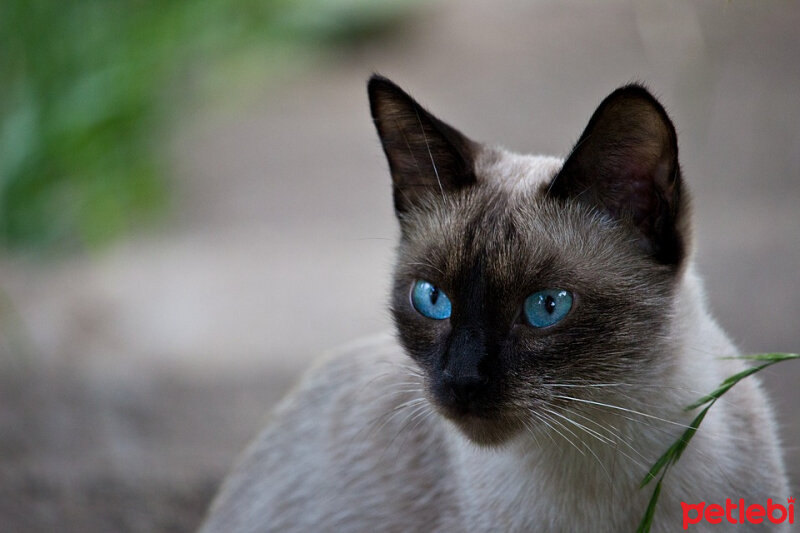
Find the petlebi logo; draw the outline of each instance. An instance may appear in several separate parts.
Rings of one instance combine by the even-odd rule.
[[[732,524],[760,524],[768,522],[774,524],[795,524],[794,504],[796,499],[788,498],[785,506],[781,503],[775,503],[771,497],[767,499],[766,506],[759,504],[745,505],[744,499],[739,499],[737,503],[727,498],[724,505],[702,502],[695,504],[681,503],[683,514],[683,529],[687,530],[690,525],[698,524],[704,520],[711,524],[727,523]]]

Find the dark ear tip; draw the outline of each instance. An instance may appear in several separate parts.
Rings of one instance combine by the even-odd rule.
[[[640,96],[644,97],[648,99],[656,100],[655,96],[651,92],[644,83],[636,81],[637,82],[632,82],[617,89],[612,94],[616,93],[625,94],[631,96]]]
[[[375,72],[369,79],[367,85],[370,109],[373,119],[376,120],[384,114],[388,105],[407,105],[419,107],[415,100],[390,79]]]
[[[657,97],[641,82],[633,82],[617,89],[610,94],[605,100],[606,103],[625,101],[629,102],[637,100],[655,109],[666,123],[671,127],[672,123],[664,107]]]
[[[369,78],[367,85],[368,93],[371,100],[373,100],[382,93],[397,94],[405,95],[404,91],[390,79],[379,74],[375,73]]]
[[[378,73],[373,73],[368,80],[368,88],[375,87],[384,84],[394,85],[394,83],[388,78]]]
[[[615,89],[600,105],[596,114],[600,114],[601,109],[607,111],[614,109],[627,109],[631,117],[640,117],[649,115],[658,117],[658,121],[663,128],[663,132],[667,135],[672,151],[677,155],[677,134],[674,126],[664,106],[654,94],[641,82],[634,82]]]
[[[659,108],[663,108],[657,98],[647,86],[641,82],[636,81],[620,87],[612,92],[607,98],[608,101],[612,101],[617,99],[642,100],[652,104]]]

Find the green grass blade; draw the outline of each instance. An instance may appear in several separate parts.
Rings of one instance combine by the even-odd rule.
[[[680,457],[685,450],[689,443],[696,433],[707,413],[716,400],[716,398],[700,412],[690,424],[690,426],[675,443],[672,448],[672,463],[675,463]]]
[[[790,354],[774,353],[751,356],[736,357],[735,359],[741,359],[757,361],[766,361],[765,363],[742,371],[725,379],[716,390],[702,397],[693,403],[686,407],[686,410],[692,410],[718,398],[733,386],[741,380],[775,363],[787,360],[800,358],[800,354]]]
[[[732,387],[735,382],[730,383],[725,383],[721,386],[709,394],[702,397],[695,402],[686,407],[685,410],[688,411],[695,409],[707,403],[712,402],[719,398],[723,394]]]
[[[673,455],[673,449],[675,445],[673,444],[654,464],[644,478],[640,484],[640,488],[643,488],[653,480],[666,465],[670,462]]]
[[[776,362],[793,359],[800,359],[800,354],[790,353],[770,353],[768,354],[762,354],[750,355],[726,358],[727,359],[740,359],[758,361],[769,361]]]
[[[654,517],[657,504],[660,494],[663,478],[663,474],[655,486],[655,487],[650,499],[645,513],[637,529],[637,533],[649,533]]]
[[[772,365],[775,361],[770,361],[763,364],[745,370],[731,376],[726,379],[722,382],[722,385],[732,384],[736,383],[742,379],[751,375],[767,367]]]

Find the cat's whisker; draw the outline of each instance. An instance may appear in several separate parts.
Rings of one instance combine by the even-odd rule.
[[[538,445],[538,441],[535,437],[535,435],[538,431],[538,427],[537,429],[532,423],[543,423],[547,425],[541,418],[538,413],[532,412],[534,420],[530,422],[523,420],[523,422],[531,433],[534,435],[534,438]],[[539,433],[544,433],[551,441],[554,445],[558,445],[555,440],[549,431],[542,431]]]
[[[425,420],[435,413],[428,404],[427,408],[422,410],[415,414],[410,418],[409,422],[415,422],[408,429],[403,431],[405,433],[405,437],[398,447],[398,454],[401,452],[408,439]]]
[[[387,412],[389,413],[395,413],[401,411],[402,409],[418,405],[427,401],[423,396],[418,398],[414,398],[400,404],[394,407]]]
[[[615,452],[619,453],[632,461],[637,465],[644,466],[648,463],[649,459],[643,455],[624,438],[622,436],[618,429],[610,426],[617,433],[612,433],[609,429],[600,424],[600,423],[573,410],[567,410],[574,415],[582,418],[589,422],[593,423],[596,427],[604,431],[610,435],[609,444],[613,445]],[[643,463],[632,457],[618,448],[619,443],[624,444],[644,461]]]
[[[624,416],[619,413],[613,413],[616,415],[636,423],[671,435],[672,431],[666,428],[654,424],[650,424],[644,421]],[[616,392],[621,396],[642,404],[654,409],[658,409],[659,405],[644,402],[640,398],[636,398],[621,392]],[[744,442],[748,442],[751,440],[747,437],[743,437],[736,435],[730,435],[724,433],[727,439],[732,440],[739,440]],[[708,434],[715,434],[711,428],[705,427],[704,426],[703,431]],[[687,388],[663,386],[665,388],[679,390],[689,390]],[[598,409],[598,407],[588,406],[589,408]],[[700,392],[695,394],[697,397],[701,396]],[[652,416],[645,413],[641,413],[646,416]],[[656,417],[657,420],[666,421],[665,419],[659,419]],[[673,424],[678,424],[675,422],[669,422]],[[682,426],[680,427],[688,428],[688,426]],[[725,400],[722,397],[720,401]],[[602,409],[599,410],[606,412]]]
[[[563,406],[559,408],[573,416],[579,417],[587,423],[592,425],[599,429],[593,431],[596,432],[602,431],[606,434],[604,436],[610,443],[616,443],[621,440],[621,441],[626,442],[622,437],[619,429],[610,424],[607,427],[596,420],[589,417],[576,410]],[[587,426],[586,429],[587,431],[592,429]]]
[[[561,427],[576,437],[595,459],[602,470],[610,482],[613,483],[612,477],[599,457],[592,448],[586,442],[573,432],[561,423]],[[585,431],[588,429],[571,419],[556,412],[548,409],[547,412],[551,415],[557,416],[581,429]],[[605,440],[598,435],[589,432],[589,434],[593,436],[602,442],[611,442]]]
[[[405,387],[401,388],[398,388],[383,394],[382,395],[383,398],[391,398],[395,396],[408,395],[412,394],[417,393],[421,396],[424,395],[424,389],[417,387]]]
[[[369,391],[375,382],[384,379],[392,377],[393,373],[389,372],[379,374],[379,375],[369,380],[357,390],[357,394],[361,394],[365,391]],[[404,381],[398,382],[392,381],[390,384],[393,389],[397,387],[414,387],[419,388],[420,392],[424,389],[424,385],[421,380],[417,381]]]
[[[379,380],[391,377],[394,374],[391,372],[384,372],[379,374],[378,374],[366,382],[361,388],[362,391],[365,388],[369,387]]]
[[[642,425],[650,429],[666,434],[670,439],[676,436],[673,431],[668,428],[649,423],[643,420],[633,418],[625,415],[619,412],[609,411],[597,406],[591,405],[587,407],[606,413],[621,417],[638,425]],[[613,429],[617,432],[615,439],[627,447],[647,464],[653,458],[648,458],[643,455],[624,438],[621,436],[621,432],[616,428]],[[574,414],[588,421],[593,422],[598,428],[603,428],[598,422],[575,411],[570,411]],[[726,439],[735,440],[748,441],[747,437],[737,437],[726,434]],[[697,451],[703,456],[711,460],[714,455],[700,451]],[[624,452],[619,450],[620,453],[644,466],[641,462],[637,461]],[[703,428],[703,431],[707,433],[709,429]],[[609,430],[604,428],[609,433]]]
[[[599,406],[630,413],[637,415],[646,417],[684,428],[688,428],[691,426],[663,418],[654,415],[631,409],[601,402],[561,395],[553,395],[553,397],[567,400]]]
[[[610,414],[617,416],[634,423],[665,434],[671,439],[676,437],[673,430],[653,424],[643,420],[633,418],[625,415],[619,412],[609,411],[597,406],[589,405],[588,408],[599,411],[603,413]],[[623,443],[646,462],[650,460],[633,447],[628,441],[619,436],[619,442]],[[725,438],[729,440],[739,440],[745,442],[750,441],[745,437],[740,437],[725,434]],[[697,451],[703,456],[712,461],[714,455],[700,451]],[[585,419],[593,422],[599,427],[603,427],[590,418],[580,415]],[[706,433],[709,431],[706,427],[701,429]],[[627,456],[628,455],[620,450],[620,453]],[[620,433],[618,429],[614,428],[617,433]],[[578,414],[575,410],[573,413]],[[564,406],[560,408],[566,409]]]
[[[541,449],[541,445],[539,442],[534,429],[532,426],[532,423],[524,419],[519,420],[523,427],[533,439],[536,444],[537,448]]]
[[[390,449],[396,440],[400,435],[405,433],[412,421],[414,416],[424,411],[429,407],[424,404],[416,407],[408,414],[405,420],[401,423],[399,428],[394,435],[383,451],[381,457]],[[406,433],[406,438],[408,436]]]
[[[374,418],[365,427],[375,433],[379,433],[394,417],[403,412],[404,409],[415,408],[418,406],[427,402],[426,398],[415,398],[413,399],[398,405]],[[373,425],[382,420],[383,419],[379,426],[375,427]]]
[[[424,388],[421,383],[415,382],[402,382],[396,383],[396,387],[405,387],[402,389],[397,390],[414,391],[423,392]]]
[[[611,415],[619,417],[635,424],[649,428],[663,433],[667,433],[669,436],[673,436],[673,431],[667,428],[658,426],[646,420],[637,419],[615,410],[609,410],[603,407],[594,405],[587,405],[587,408],[597,411],[606,415]]]
[[[597,388],[634,386],[635,385],[624,383],[602,383],[594,384],[596,383],[578,384],[552,383],[546,383],[541,385],[544,387],[551,388]]]
[[[550,422],[540,415],[538,417],[538,421],[546,426],[550,430],[545,432],[548,435],[555,446],[559,447],[562,445],[556,441],[552,433],[561,433],[556,431]],[[563,439],[563,434],[562,437]]]
[[[538,413],[541,417],[541,421],[547,425],[548,427],[559,435],[566,441],[570,444],[583,456],[585,456],[585,452],[570,439],[555,427],[555,425],[559,425],[556,420],[544,413]]]
[[[393,361],[382,359],[377,363],[388,367],[393,370],[400,370],[409,375],[405,377],[419,378],[421,380],[425,380],[425,375],[421,368],[415,365],[412,365],[397,361]],[[391,348],[384,351],[378,352],[375,354],[377,358],[384,355],[390,354],[396,350]],[[394,375],[394,372],[388,372],[383,375]]]
[[[668,438],[672,439],[676,437],[673,431],[668,428],[662,427],[639,420],[633,419],[614,412],[613,414],[617,416],[622,416],[628,420],[656,431],[667,434]],[[637,463],[648,469],[647,465],[652,463],[653,458],[646,457],[634,447],[624,438],[620,434],[618,441],[625,445],[634,453],[642,459],[645,463]],[[710,462],[714,460],[715,455],[702,450],[696,447],[693,453],[696,453]],[[746,437],[742,437],[721,433],[716,433],[728,440],[733,440],[745,442],[752,442]],[[697,430],[713,436],[715,433],[709,431],[709,428],[704,427]],[[599,409],[596,407],[590,406],[590,408]],[[628,455],[619,450],[621,454]],[[615,427],[615,431],[620,432]],[[727,476],[723,472],[722,476]],[[601,427],[597,422],[595,424]],[[588,420],[592,420],[584,416]]]
[[[357,433],[356,437],[361,437],[364,430],[370,433],[379,433],[392,419],[405,410],[427,403],[423,382],[424,378],[417,368],[398,362],[379,360],[378,362],[391,368],[409,371],[408,377],[414,379],[408,380],[391,382],[391,390],[382,395],[386,400],[396,396],[409,395],[416,396],[395,406],[369,421],[363,429]],[[359,389],[359,393],[369,389],[372,384],[381,379],[390,378],[396,375],[396,372],[387,371],[375,376]]]
[[[609,437],[599,438],[599,432],[592,430],[584,425],[580,425],[580,429],[585,431],[604,444],[612,447],[615,453],[624,457],[639,467],[645,472],[648,468],[648,459],[645,457],[628,442],[619,435],[615,435],[609,430],[590,418],[586,417],[576,412],[574,412],[586,420],[593,423],[597,427],[609,433]],[[598,461],[601,465],[606,473],[609,473],[599,458],[585,442],[578,437],[581,441]],[[634,457],[619,448],[620,443],[624,444],[634,453],[641,458],[641,460]],[[541,422],[553,429],[543,418],[537,416]],[[567,421],[574,424],[578,427],[578,423],[566,416]],[[558,414],[550,410],[547,411],[552,415]],[[640,422],[636,420],[627,418],[634,422]],[[548,418],[550,421],[555,422],[552,418]],[[611,426],[616,432],[620,431]],[[563,428],[563,423],[558,426]],[[618,415],[617,412],[612,414]]]
[[[575,421],[564,415],[554,410],[549,410],[548,408],[547,412],[552,415],[556,416],[569,422],[591,435],[599,440],[604,443],[613,443],[614,441],[610,440],[606,437],[580,423]]]

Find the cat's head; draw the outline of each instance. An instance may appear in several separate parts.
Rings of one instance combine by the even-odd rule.
[[[661,104],[642,86],[630,85],[616,90],[602,102],[566,160],[517,155],[476,143],[433,116],[387,78],[372,76],[368,85],[372,115],[388,160],[393,182],[394,203],[401,229],[391,307],[401,343],[422,370],[430,403],[478,444],[499,444],[525,428],[548,423],[577,398],[589,401],[614,400],[614,383],[655,383],[670,364],[670,332],[674,317],[674,294],[689,254],[688,204],[680,173],[676,133]]]

